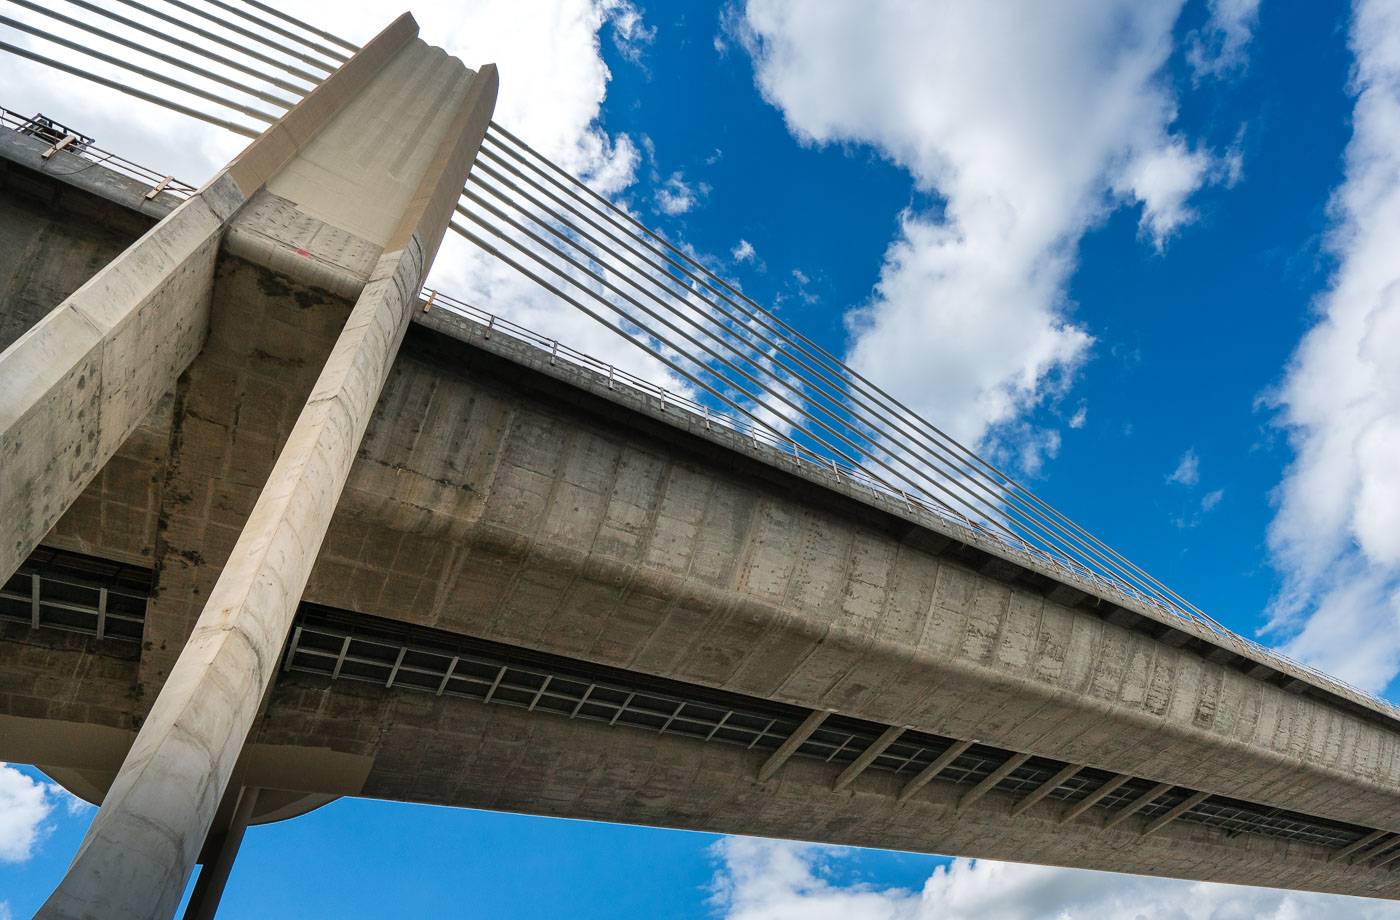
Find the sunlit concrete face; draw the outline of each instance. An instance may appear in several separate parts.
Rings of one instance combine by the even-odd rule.
[[[1385,830],[1397,807],[1398,735],[1383,716],[1255,679],[1214,653],[1112,610],[889,509],[871,506],[843,484],[586,372],[436,311],[418,315],[379,398],[303,598],[308,601],[694,685],[944,735]],[[291,674],[280,678],[249,740],[268,762],[299,766],[260,774],[271,788],[377,797],[1385,896],[1396,893],[1390,871],[1352,864],[1319,847],[1174,822],[1149,835],[1135,818],[1107,830],[1097,810],[1063,825],[1064,804],[1047,800],[1010,817],[1015,799],[995,789],[959,812],[960,789],[935,781],[900,801],[906,778],[869,771],[834,793],[839,766],[794,758],[759,783],[768,754],[418,693]],[[214,271],[210,340],[170,395],[158,402],[45,541],[108,559],[148,560],[157,578],[140,654],[6,623],[0,648],[5,693],[1,739],[52,767],[84,770],[96,788],[114,772],[192,627],[349,307],[349,302],[226,254]]]
[[[37,916],[137,918],[173,915],[202,850],[208,849],[226,788],[246,757],[246,739],[270,684],[304,586],[371,413],[494,107],[497,83],[494,64],[478,71],[417,39],[417,24],[405,13],[319,83],[217,174],[32,324],[0,353],[0,453],[6,473],[0,484],[0,516],[12,522],[0,546],[0,577],[7,581],[164,397],[176,391],[162,487],[153,498],[161,507],[151,553],[160,567],[174,544],[186,562],[187,584],[165,571],[168,604],[144,638],[155,650],[138,672],[139,727],[68,870]],[[287,432],[266,416],[240,429],[240,446],[229,439],[229,384],[257,378],[233,373],[247,348],[205,349],[218,262],[244,257],[288,283],[313,286],[354,303],[347,315],[333,309],[317,316],[333,333],[330,348],[298,328],[272,338],[314,357],[302,365],[311,387],[281,405],[295,419]],[[223,321],[249,330],[276,330],[280,286],[272,291],[244,291]],[[214,506],[209,481],[219,478],[244,485],[256,496],[247,511]],[[260,792],[243,796],[233,787],[237,819],[224,836],[235,848]],[[210,913],[223,883],[201,877],[197,913]],[[208,538],[231,513],[232,549]],[[33,578],[31,629],[41,627],[39,585]],[[33,230],[5,242],[13,249],[32,241]],[[227,561],[204,565],[205,549]],[[252,463],[230,464],[235,451]]]

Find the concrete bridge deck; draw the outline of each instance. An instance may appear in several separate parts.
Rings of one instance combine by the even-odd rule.
[[[279,675],[238,768],[243,784],[284,792],[259,800],[267,821],[341,794],[1391,897],[1400,847],[1400,733],[1393,715],[1278,662],[1259,660],[1191,625],[1084,583],[674,407],[479,324],[436,310],[417,314],[390,373],[308,583]],[[94,799],[105,791],[186,640],[350,308],[346,298],[222,251],[215,268],[208,337],[193,362],[66,513],[0,601],[0,758],[38,764]],[[133,191],[111,176],[43,176],[30,138],[3,136],[0,329],[27,327],[139,233],[144,219],[124,206]],[[131,598],[146,592],[139,645],[131,641]],[[94,569],[93,559],[128,565],[116,575]]]

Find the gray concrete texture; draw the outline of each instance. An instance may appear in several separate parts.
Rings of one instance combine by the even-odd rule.
[[[549,366],[543,353],[505,362],[472,347],[415,327],[392,373],[305,594],[305,599],[711,686],[997,744],[1371,826],[1392,807],[1389,790],[1367,789],[1341,739],[1383,750],[1391,737],[1374,721],[1329,709],[1143,635],[978,574],[962,560],[910,547],[918,536],[895,521],[679,433],[642,412],[579,392],[523,365]],[[1314,849],[1190,827],[1146,839],[1127,861],[1129,837],[1115,835],[1064,849],[1066,830],[1046,824],[1062,805],[1044,803],[1041,822],[1004,821],[978,845],[922,814],[907,831],[874,837],[879,821],[858,811],[822,822],[743,819],[753,804],[725,805],[704,788],[664,777],[667,809],[620,809],[612,819],[1142,871],[1376,894],[1390,879],[1324,865]],[[277,691],[255,737],[266,744],[327,749],[372,760],[363,792],[374,796],[594,818],[595,773],[577,774],[578,789],[544,788],[530,762],[553,759],[550,727],[532,728],[511,751],[520,764],[504,771],[473,770],[475,741],[421,724],[411,714],[426,706],[464,720],[478,703],[416,701],[391,690],[392,718],[364,702],[364,688],[329,687],[312,699],[289,685]],[[635,772],[626,800],[644,803],[653,748],[689,744],[647,738],[636,753],[611,736],[595,741],[615,772]],[[876,598],[868,634],[843,635],[828,624],[859,615],[851,602],[865,592]],[[897,781],[867,773],[852,788],[890,795]],[[802,599],[758,603],[753,577],[763,577],[763,595]],[[1232,846],[1252,854],[1246,864],[1221,857]],[[1163,840],[1193,843],[1174,861]],[[865,825],[870,836],[836,832],[843,822]],[[684,513],[694,526],[667,532],[669,519]],[[489,347],[512,353],[515,347],[497,334]],[[737,789],[753,783],[752,774],[729,777]],[[165,608],[160,600],[151,605],[152,630]],[[1370,810],[1353,807],[1361,795],[1371,795]]]
[[[1379,718],[1324,705],[1103,619],[975,571],[951,553],[931,554],[906,524],[689,438],[627,406],[618,407],[542,378],[548,354],[522,348],[510,363],[422,333],[413,337],[391,376],[306,594],[306,599],[660,676],[1000,746],[1364,824],[1396,811],[1397,735]]]
[[[243,202],[227,182],[217,182],[179,206],[121,256],[104,267],[0,353],[0,464],[7,474],[0,482],[0,514],[11,524],[0,547],[0,572],[8,577],[175,382],[201,347],[208,322],[209,289],[223,221]]]
[[[65,877],[40,912],[40,917],[147,917],[173,914],[240,756],[365,426],[494,105],[495,70],[483,77],[416,38],[416,24],[405,14],[308,95],[204,188],[184,202],[0,353],[0,452],[9,474],[0,489],[0,514],[21,521],[0,556],[0,574],[9,575],[180,375],[175,401],[180,409],[228,383],[190,391],[189,365],[201,348],[209,319],[215,261],[227,228],[233,247],[292,280],[316,283],[356,301],[325,360],[314,363],[315,383],[294,424],[272,460],[245,442],[255,473],[244,482],[258,497],[233,529],[236,537],[221,572],[199,563],[210,534],[182,530],[178,513],[161,513],[153,552],[198,542],[182,554],[194,571],[167,573],[174,643],[153,630],[145,636],[164,651],[183,646],[169,671],[158,653],[142,663],[138,696],[149,697],[144,682],[161,686]],[[219,459],[220,425],[192,409],[171,426],[174,459],[165,478],[173,512],[200,505],[204,490],[180,474]],[[217,573],[190,630],[189,603]],[[254,425],[244,431],[272,447],[279,432]],[[93,454],[86,464],[69,459],[69,441]],[[218,374],[218,346],[200,371]]]
[[[384,384],[318,556],[309,542],[300,554],[317,559],[303,594],[282,585],[281,610],[300,593],[306,600],[699,685],[989,744],[1394,831],[1400,754],[1393,719],[1317,691],[1291,692],[1246,674],[1239,659],[1174,639],[1141,615],[1107,620],[1081,592],[866,500],[777,454],[738,441],[514,341],[435,313],[419,317]],[[1098,821],[1055,825],[1061,805],[1046,801],[1010,820],[1006,796],[994,791],[955,817],[949,805],[961,791],[935,782],[900,807],[900,778],[871,771],[834,795],[837,766],[794,759],[765,784],[755,780],[765,754],[454,700],[294,676],[277,685],[249,740],[268,760],[300,765],[253,785],[982,856],[1382,896],[1397,894],[1392,872],[1336,864],[1311,845],[1174,824],[1147,838],[1133,820],[1107,832]],[[158,394],[45,541],[108,558],[150,560],[158,580],[140,660],[104,644],[5,624],[0,640],[0,753],[28,751],[34,760],[109,782],[192,629],[287,439],[350,304],[325,290],[360,274],[374,246],[350,229],[291,222],[262,251],[322,239],[322,267],[300,280],[285,278],[283,261],[210,260],[211,336],[177,384]],[[63,279],[81,275],[98,245],[70,233],[74,248],[57,269]],[[238,736],[225,707],[199,720],[209,732]],[[45,228],[37,221],[0,252],[24,252]],[[261,215],[285,213],[287,199],[261,193]],[[412,278],[398,277],[395,297],[413,294]]]

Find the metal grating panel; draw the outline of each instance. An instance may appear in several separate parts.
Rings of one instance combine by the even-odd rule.
[[[139,643],[143,632],[151,575],[146,569],[40,547],[0,589],[0,619],[38,627],[48,627],[110,639]]]
[[[803,710],[770,701],[730,694],[436,631],[407,627],[355,614],[303,605],[284,659],[284,669],[468,698],[483,702],[765,750],[776,750],[806,718]],[[1176,819],[1216,827],[1233,836],[1244,832],[1341,849],[1359,840],[1371,830],[1212,795]],[[887,727],[832,715],[796,750],[795,755],[845,765],[870,746]],[[925,768],[957,741],[909,730],[872,761],[870,768],[911,776]],[[963,752],[938,774],[937,780],[971,787],[989,776],[1015,753],[979,744]],[[1035,756],[1003,778],[995,789],[1020,797],[1040,787],[1067,764]],[[1115,775],[1087,767],[1060,783],[1046,798],[1068,803],[1081,802]],[[1106,795],[1093,807],[1112,812],[1130,806],[1157,784],[1135,777]],[[1185,802],[1194,791],[1179,787],[1160,794],[1136,812],[1143,819],[1157,818]]]

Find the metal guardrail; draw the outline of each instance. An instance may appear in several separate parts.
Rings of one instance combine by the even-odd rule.
[[[907,512],[932,516],[951,527],[962,543],[992,543],[1000,554],[1032,568],[1050,566],[1068,583],[1080,585],[1106,600],[1127,600],[1148,606],[1175,620],[1209,632],[1214,642],[1245,658],[1276,667],[1281,673],[1299,672],[1336,693],[1365,701],[1400,720],[1400,706],[1229,630],[1213,619],[1090,569],[1077,561],[1011,537],[912,492],[895,488],[865,472],[808,449],[794,440],[781,438],[772,431],[715,410],[705,404],[640,377],[565,344],[440,291],[424,287],[425,311],[438,306],[483,324],[485,339],[499,333],[542,351],[552,364],[562,360],[605,377],[610,389],[621,385],[656,399],[662,412],[685,413],[702,428],[727,430],[793,458],[796,462],[835,476],[839,482],[855,485],[886,504],[903,505]]]
[[[196,191],[196,187],[95,146],[90,142],[81,143],[73,142],[63,144],[63,138],[52,138],[34,118],[27,117],[0,106],[0,127],[7,128],[49,141],[51,145],[49,155],[61,151],[82,159],[94,166],[102,166],[149,186],[151,190],[146,197],[153,198],[159,194],[169,194],[183,201]]]

